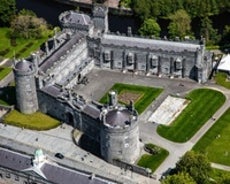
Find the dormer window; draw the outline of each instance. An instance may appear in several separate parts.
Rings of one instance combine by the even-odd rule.
[[[129,64],[133,64],[134,62],[134,55],[132,53],[128,53],[127,58],[127,63]]]

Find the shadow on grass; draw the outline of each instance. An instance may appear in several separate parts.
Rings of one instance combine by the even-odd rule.
[[[13,86],[6,86],[8,87],[0,88],[0,104],[3,105],[14,105],[16,104],[16,100],[15,87]]]

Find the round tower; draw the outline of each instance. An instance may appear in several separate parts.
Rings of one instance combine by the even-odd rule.
[[[36,88],[35,84],[35,80],[34,76],[36,72],[36,70],[34,64],[26,60],[22,60],[24,61],[20,61],[14,65],[14,73],[16,85],[16,93],[17,107],[19,110],[21,112],[25,114],[31,114],[37,111],[38,109],[38,104]]]
[[[140,153],[139,138],[139,130],[136,111],[131,111],[125,107],[116,107],[112,109],[109,108],[102,111],[101,118],[102,123],[101,134],[101,154],[104,159],[109,162],[112,163],[114,159],[121,160],[130,163],[134,163],[138,158]]]

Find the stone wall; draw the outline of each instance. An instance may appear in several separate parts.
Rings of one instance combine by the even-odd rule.
[[[116,46],[102,45],[100,57],[99,62],[95,62],[96,65],[102,68],[115,69],[122,70],[126,70],[134,72],[137,72],[141,74],[160,75],[172,77],[189,78],[196,80],[198,80],[197,75],[196,64],[196,60],[195,53],[184,52],[180,53],[174,52],[169,52],[162,50],[161,51],[144,49],[121,47]],[[98,51],[94,50],[95,54]]]
[[[125,128],[109,128],[105,126],[104,125],[101,129],[101,151],[102,157],[106,160],[111,163],[113,163],[113,160],[116,159],[125,161],[129,163],[134,163],[138,157],[140,153],[139,136],[139,132],[138,123],[136,122],[132,122],[135,123],[129,126],[131,127]]]
[[[16,86],[16,93],[17,107],[22,113],[29,114],[36,112],[38,109],[38,105],[36,89],[35,83],[34,72],[36,71],[26,72],[21,73],[20,71],[16,71],[16,70],[14,71]]]

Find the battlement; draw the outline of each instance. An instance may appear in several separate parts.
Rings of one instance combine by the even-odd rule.
[[[100,5],[95,5],[94,7],[93,5],[93,10],[92,11],[93,17],[102,17],[102,18],[107,16],[108,12],[108,7],[102,5],[98,6]]]

